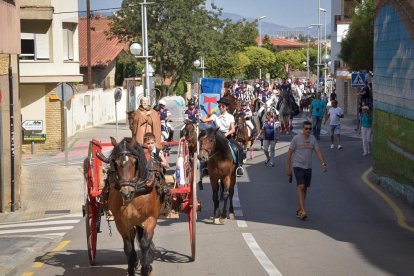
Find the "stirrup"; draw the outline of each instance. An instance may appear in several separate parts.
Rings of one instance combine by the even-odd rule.
[[[243,176],[244,174],[244,168],[241,166],[240,166],[236,168],[236,175],[239,176]]]

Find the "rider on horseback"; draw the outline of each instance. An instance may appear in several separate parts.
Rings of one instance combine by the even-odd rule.
[[[243,101],[241,104],[242,109],[241,110],[240,112],[243,117],[245,118],[246,122],[246,124],[250,130],[250,133],[252,133],[254,129],[255,129],[253,120],[251,120],[253,115],[251,110],[247,101]]]
[[[198,121],[198,108],[195,107],[195,101],[192,99],[191,98],[188,102],[188,108],[185,112],[184,115],[185,119],[190,121],[193,123],[197,123]]]
[[[159,112],[161,123],[161,129],[164,140],[168,141],[172,141],[174,132],[174,128],[172,126],[169,122],[170,116],[171,116],[171,112],[165,107],[166,105],[166,101],[162,99],[158,102],[159,106]]]
[[[235,120],[233,115],[228,113],[227,109],[231,102],[226,98],[222,98],[217,102],[219,105],[220,115],[213,114],[206,119],[200,118],[201,122],[207,122],[214,121],[214,122],[222,133],[227,137],[232,147],[232,149],[236,148],[235,154],[238,156],[235,161],[236,165],[236,175],[241,177],[244,173],[243,164],[243,160],[245,159],[245,155],[242,146],[236,141],[231,137],[235,132]]]

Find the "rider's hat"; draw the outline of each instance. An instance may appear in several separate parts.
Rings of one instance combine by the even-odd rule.
[[[242,101],[241,104],[241,106],[247,106],[248,104],[248,102],[246,101]]]
[[[195,101],[192,99],[191,98],[188,102],[188,106],[195,105]]]
[[[219,105],[220,103],[226,105],[226,106],[230,105],[230,103],[228,99],[226,98],[222,98],[218,101],[217,102]]]
[[[266,81],[263,82],[263,87],[269,87],[269,83]]]
[[[166,101],[164,99],[160,99],[162,100],[159,100],[158,104],[161,105],[167,106],[166,105]]]

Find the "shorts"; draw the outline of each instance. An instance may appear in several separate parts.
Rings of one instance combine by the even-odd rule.
[[[331,131],[331,135],[337,134],[336,135],[340,134],[341,127],[339,126],[341,125],[330,125]]]
[[[305,187],[309,187],[311,182],[312,173],[312,169],[306,169],[298,167],[294,167],[293,169],[297,183],[297,185],[305,185]]]

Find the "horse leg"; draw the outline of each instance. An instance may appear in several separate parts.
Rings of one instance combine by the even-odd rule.
[[[124,248],[124,252],[127,257],[128,265],[128,276],[135,275],[135,268],[137,265],[137,255],[134,246],[135,229],[131,229],[127,235],[121,235],[123,236]]]
[[[236,178],[235,174],[232,174],[231,179],[231,183],[229,189],[229,199],[230,203],[229,210],[229,219],[234,221],[235,217],[233,202],[234,189],[236,182]]]
[[[218,179],[212,178],[210,175],[210,180],[212,188],[212,197],[214,205],[214,209],[213,222],[215,224],[221,224],[219,220],[220,215],[219,202],[219,198],[218,193],[219,188]]]
[[[227,217],[227,204],[229,196],[229,192],[231,180],[230,177],[232,176],[226,176],[223,180],[224,188],[223,197],[224,201],[223,208],[221,213],[221,217],[222,219],[226,219]]]
[[[147,228],[143,230],[143,234],[141,238],[139,243],[141,251],[142,256],[141,257],[141,275],[145,276],[149,276],[152,270],[152,265],[154,258],[154,247],[155,247],[152,240],[153,239],[154,231],[156,223],[156,219],[149,218],[145,223],[146,227]]]

